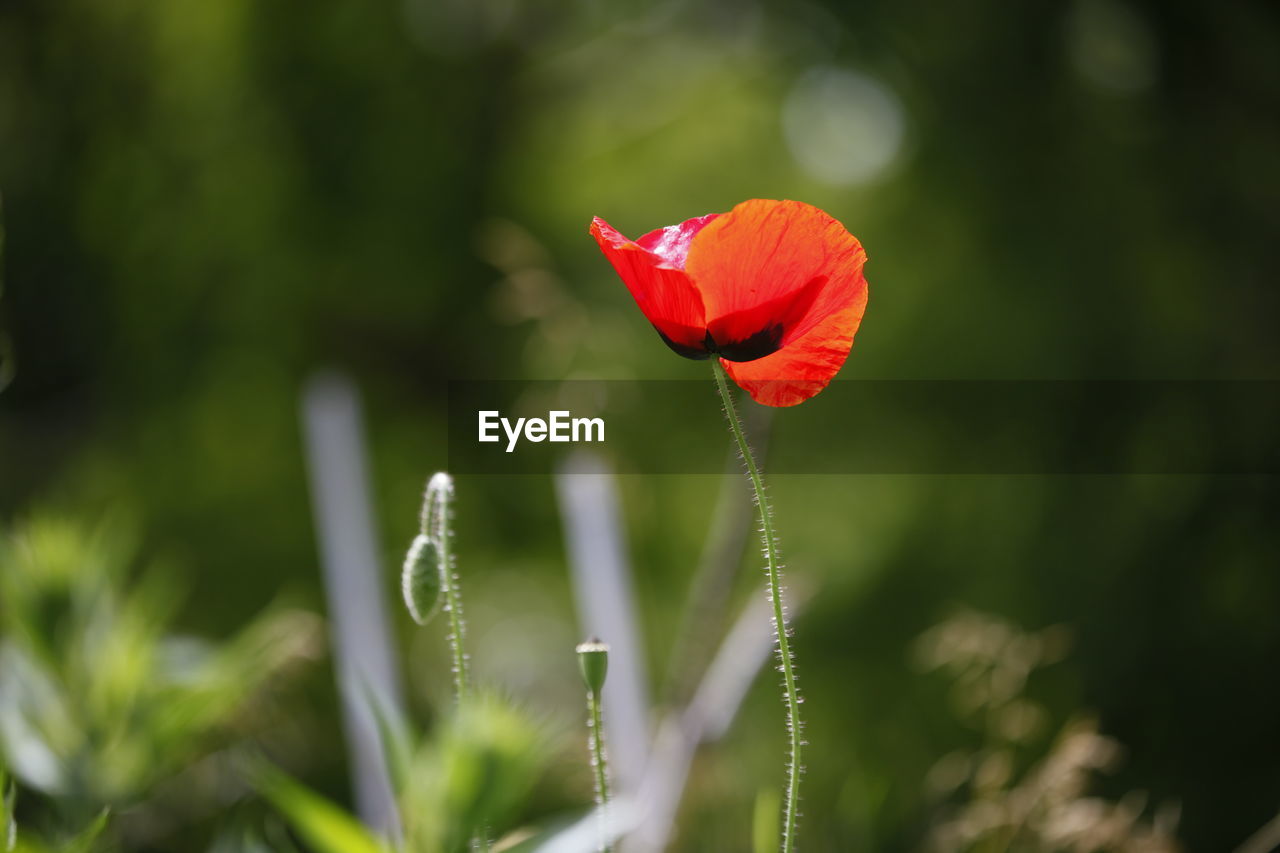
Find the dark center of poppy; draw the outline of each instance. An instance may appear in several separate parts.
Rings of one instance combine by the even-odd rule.
[[[700,345],[675,342],[660,329],[656,330],[669,348],[683,357],[695,360],[705,360],[714,354],[728,361],[737,362],[749,362],[765,357],[777,351],[780,347],[783,336],[783,324],[777,323],[758,331],[743,339],[721,343],[716,341],[708,329]]]
[[[708,330],[704,340],[704,345],[710,353],[715,353],[726,360],[736,362],[750,362],[767,356],[779,350],[783,334],[783,325],[777,323],[756,332],[744,339],[717,344]]]

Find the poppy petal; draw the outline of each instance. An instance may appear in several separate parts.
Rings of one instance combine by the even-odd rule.
[[[818,296],[825,288],[827,276],[818,276],[799,290],[776,298],[758,307],[718,318],[708,325],[708,331],[720,355],[731,361],[749,361],[772,354],[784,345],[787,330],[791,330],[791,340],[796,338],[795,330],[802,327],[802,321],[811,316],[814,304]],[[745,339],[741,338],[741,329],[761,329]]]
[[[600,218],[594,217],[590,232],[632,295],[641,311],[673,350],[688,357],[705,357],[705,312],[701,296],[690,278],[682,269],[690,242],[706,223],[694,219],[671,229],[660,229],[641,238],[646,245],[629,240]],[[676,233],[664,235],[674,228]]]
[[[635,241],[637,245],[663,258],[668,264],[677,269],[684,269],[689,247],[694,237],[711,221],[721,215],[715,213],[690,219],[678,225],[657,229],[646,234]]]
[[[729,376],[757,402],[768,406],[783,407],[799,404],[823,390],[835,376],[848,356],[867,303],[867,290],[864,283],[855,299],[845,307],[828,315],[804,335],[773,354],[748,362],[721,361]]]
[[[866,258],[860,243],[834,218],[815,207],[800,202],[755,199],[741,203],[731,211],[705,224],[689,247],[685,268],[701,292],[708,327],[718,346],[746,340],[771,329],[781,350],[802,338],[833,313],[843,310],[865,290],[862,268]]]

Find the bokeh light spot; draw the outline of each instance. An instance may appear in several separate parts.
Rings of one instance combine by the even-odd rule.
[[[784,132],[791,153],[802,168],[814,178],[828,184],[847,186],[866,182],[880,175],[894,160],[902,146],[905,130],[904,110],[900,101],[886,86],[868,75],[836,67],[818,67],[811,70],[799,79],[785,100],[782,116]]]

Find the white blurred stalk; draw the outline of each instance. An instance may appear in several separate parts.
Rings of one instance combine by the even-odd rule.
[[[342,701],[344,729],[357,813],[367,827],[393,838],[399,825],[388,769],[384,760],[370,696],[398,718],[403,706],[395,651],[392,645],[375,534],[359,396],[352,382],[340,373],[322,372],[314,374],[303,387],[301,411],[314,520],[323,573],[337,682]]]
[[[645,816],[625,842],[626,853],[659,853],[667,848],[695,752],[701,743],[717,740],[726,733],[752,684],[771,656],[773,648],[773,629],[768,617],[771,605],[764,597],[753,597],[733,625],[703,677],[690,704],[683,710],[670,712],[660,724],[653,751],[638,798]],[[804,590],[792,587],[789,622],[796,618],[807,599]]]
[[[567,547],[572,581],[583,639],[595,636],[610,645],[609,675],[603,689],[604,728],[617,795],[624,798],[637,792],[647,760],[649,738],[648,699],[642,657],[643,646],[637,625],[616,484],[611,468],[601,456],[580,449],[568,455],[554,476],[555,486]]]
[[[742,464],[736,450],[726,453],[726,465],[702,553],[691,583],[672,648],[666,675],[667,686],[660,701],[666,705],[690,701],[697,682],[710,660],[710,652],[727,626],[727,602],[742,563],[745,547],[755,533],[755,515],[750,486],[742,476]],[[772,410],[764,406],[753,406],[743,410],[744,426],[762,464],[766,460],[772,422]]]

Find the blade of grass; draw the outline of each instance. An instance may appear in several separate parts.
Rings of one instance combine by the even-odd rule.
[[[89,824],[88,826],[60,848],[60,853],[90,853],[94,848],[96,842],[108,825],[110,813],[109,809],[103,809]]]
[[[257,786],[263,794],[285,817],[306,843],[318,853],[390,853],[391,848],[385,845],[353,817],[325,798],[311,791],[280,771],[267,767],[258,769]]]

